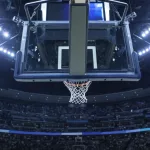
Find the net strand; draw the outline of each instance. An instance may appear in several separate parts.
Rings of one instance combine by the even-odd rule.
[[[69,101],[70,103],[79,104],[87,103],[87,100],[86,95],[85,95],[88,90],[89,87],[91,83],[91,81],[86,82],[84,81],[77,82],[69,81],[64,81],[65,86],[67,87],[71,94],[70,100]]]

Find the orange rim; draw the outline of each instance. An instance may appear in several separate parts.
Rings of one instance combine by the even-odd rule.
[[[80,83],[82,84],[76,83],[78,84],[72,83],[70,83],[66,81],[64,81],[66,84],[77,87],[78,86],[83,86],[88,84],[92,81],[88,81],[85,83]]]

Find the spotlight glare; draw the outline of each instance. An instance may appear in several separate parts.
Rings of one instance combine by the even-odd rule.
[[[37,46],[35,46],[35,51],[37,51]]]
[[[96,7],[102,7],[102,5],[100,4],[96,4]]]
[[[117,45],[116,47],[115,45],[115,51],[119,50],[118,49]]]
[[[0,31],[2,31],[2,27],[0,27]]]
[[[7,54],[10,55],[11,54],[8,50]]]
[[[141,56],[142,54],[142,52],[137,53]]]
[[[6,32],[3,32],[3,36],[6,38],[8,38],[10,36],[8,32],[4,31]]]
[[[4,48],[0,47],[0,51],[3,51],[3,49]]]
[[[146,36],[149,32],[147,29],[145,32]]]
[[[113,62],[115,62],[115,58],[113,58]]]
[[[144,33],[142,33],[142,37],[145,37],[147,35]]]
[[[7,50],[5,49],[2,51],[5,53],[7,53]]]
[[[150,50],[147,48],[146,51],[147,52]]]
[[[13,53],[10,54],[12,58],[13,57],[16,55]]]
[[[147,52],[144,50],[141,52],[144,54]]]

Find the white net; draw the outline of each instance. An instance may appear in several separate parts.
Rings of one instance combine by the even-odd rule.
[[[79,104],[87,103],[87,100],[86,95],[85,95],[88,90],[89,87],[91,83],[91,81],[86,82],[88,81],[64,81],[65,86],[68,88],[71,94],[70,101],[69,101],[70,103]]]

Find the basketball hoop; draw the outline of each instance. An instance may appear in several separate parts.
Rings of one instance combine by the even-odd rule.
[[[87,103],[87,99],[85,95],[88,90],[89,87],[92,82],[90,81],[64,81],[65,86],[67,87],[71,94],[70,101],[69,101],[70,103],[79,104]]]

